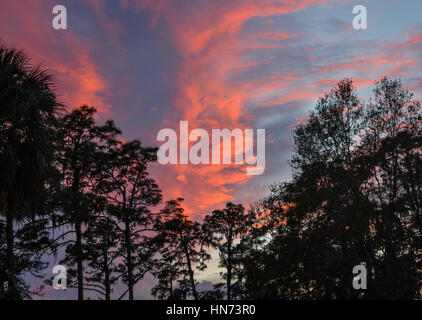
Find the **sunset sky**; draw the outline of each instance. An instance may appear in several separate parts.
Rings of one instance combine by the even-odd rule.
[[[414,91],[418,100],[422,97],[422,0],[337,0],[138,0],[0,0],[0,38],[4,43],[24,49],[36,64],[41,62],[55,75],[60,99],[70,109],[85,103],[96,107],[100,111],[99,122],[111,117],[122,130],[125,139],[140,139],[144,145],[157,145],[157,132],[164,128],[178,129],[180,120],[188,120],[190,129],[203,128],[210,132],[212,128],[266,128],[266,169],[262,176],[246,176],[244,165],[153,165],[152,174],[163,191],[165,201],[177,197],[185,197],[185,210],[195,219],[225,205],[229,200],[247,205],[268,193],[268,186],[274,182],[289,179],[291,174],[288,161],[293,149],[292,130],[296,122],[303,121],[316,100],[343,78],[352,76],[361,96],[368,96],[375,80],[383,76],[402,79],[405,85]],[[52,26],[52,9],[57,3],[67,7],[69,30],[55,30]],[[353,30],[353,6],[366,5],[368,16],[368,30]],[[138,291],[139,297],[149,297],[148,288]]]

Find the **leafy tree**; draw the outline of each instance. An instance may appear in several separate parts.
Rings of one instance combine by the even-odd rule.
[[[354,151],[359,142],[359,133],[364,131],[362,102],[358,99],[351,80],[347,79],[340,82],[337,87],[318,101],[315,112],[310,113],[308,123],[298,126],[295,132],[296,152],[292,160],[295,178],[292,185],[294,189],[291,197],[287,197],[287,204],[295,204],[295,206],[286,208],[294,215],[293,219],[300,218],[301,229],[298,234],[310,242],[311,248],[317,243],[327,245],[320,248],[317,256],[323,260],[314,259],[314,263],[323,266],[311,271],[316,279],[308,279],[307,284],[327,297],[347,298],[354,295],[355,291],[350,285],[353,277],[351,271],[354,265],[367,260],[370,243],[366,242],[370,233],[369,213],[372,207],[360,188],[367,175],[367,170],[357,159]],[[331,274],[328,282],[326,273]]]
[[[361,148],[362,160],[369,164],[370,173],[365,184],[365,191],[375,208],[373,220],[377,252],[373,277],[375,286],[380,289],[375,298],[413,298],[419,287],[420,274],[418,274],[421,264],[420,241],[421,237],[420,228],[421,207],[420,206],[422,181],[421,176],[421,144],[422,138],[420,125],[422,117],[420,103],[412,100],[413,95],[408,89],[404,88],[399,80],[390,80],[383,78],[376,83],[373,100],[367,106],[365,117],[367,128],[362,138],[363,142]]]
[[[43,286],[35,288],[26,283],[23,276],[28,273],[37,278],[44,278],[43,272],[48,265],[44,260],[46,253],[54,252],[54,246],[49,231],[49,219],[42,217],[30,218],[23,218],[18,226],[14,227],[14,274],[16,287],[15,288],[18,299],[32,299],[33,296],[43,294]],[[0,263],[0,299],[16,299],[16,297],[10,297],[11,292],[8,290],[7,281],[7,269],[5,231],[5,221],[0,220],[0,257],[3,257]]]
[[[181,300],[186,298],[187,292],[178,288],[173,285],[179,279],[180,275],[180,271],[177,266],[170,263],[171,262],[163,258],[156,261],[152,271],[153,275],[158,279],[158,284],[152,288],[151,293],[152,295],[161,300]]]
[[[213,286],[215,287],[211,290],[201,291],[199,294],[199,299],[202,300],[224,300],[224,291],[222,288],[222,284],[220,283]]]
[[[412,94],[401,86],[400,81],[383,79],[376,83],[374,100],[366,104],[357,97],[351,81],[347,79],[340,82],[337,87],[318,101],[315,111],[311,112],[306,123],[298,125],[295,131],[295,142],[296,148],[292,161],[293,181],[272,186],[271,195],[257,205],[258,213],[270,222],[258,225],[242,241],[248,247],[250,259],[243,262],[246,273],[245,285],[250,297],[261,298],[277,297],[284,298],[413,298],[419,296],[420,284],[420,235],[417,222],[420,214],[418,205],[420,180],[419,168],[420,160],[420,104],[411,100]],[[352,267],[358,264],[365,264],[369,274],[368,290],[362,292],[352,289]]]

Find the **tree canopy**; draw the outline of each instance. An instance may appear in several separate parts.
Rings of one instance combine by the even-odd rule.
[[[151,294],[161,299],[420,299],[422,278],[422,161],[421,157],[422,117],[420,103],[414,100],[412,92],[398,80],[382,78],[376,82],[372,98],[365,100],[359,97],[351,79],[344,79],[318,100],[306,120],[296,125],[293,135],[295,148],[291,158],[292,179],[273,183],[267,196],[249,205],[231,202],[222,209],[197,213],[198,220],[186,214],[182,198],[166,199],[150,170],[150,165],[157,161],[157,148],[143,145],[140,140],[126,140],[112,119],[99,123],[96,107],[84,105],[71,110],[62,108],[56,98],[54,78],[40,66],[33,66],[22,51],[0,45],[0,299],[29,299],[43,292],[43,286],[35,287],[24,279],[27,274],[40,278],[44,278],[49,256],[57,257],[68,269],[68,286],[77,289],[77,299],[87,299],[87,291],[100,299],[136,299],[136,290],[148,272],[157,279]],[[214,288],[200,291],[199,273],[205,270],[217,250],[220,280],[213,279]],[[355,290],[353,268],[364,265],[368,273],[368,288]]]

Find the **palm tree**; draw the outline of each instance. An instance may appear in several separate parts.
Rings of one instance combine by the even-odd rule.
[[[60,113],[60,108],[53,90],[54,86],[52,76],[39,66],[32,66],[28,58],[23,51],[0,44],[0,214],[6,217],[6,263],[8,291],[8,298],[13,299],[21,298],[16,282],[14,243],[14,222],[19,221],[33,212],[33,208],[38,204],[54,160],[54,155],[52,127]]]

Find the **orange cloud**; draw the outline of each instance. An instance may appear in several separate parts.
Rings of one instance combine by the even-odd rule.
[[[262,104],[282,103],[297,99],[309,99],[317,96],[318,90],[307,91],[302,88],[285,94],[280,89],[290,88],[282,77],[270,84],[257,83],[253,81],[237,82],[230,81],[230,76],[246,67],[242,57],[248,49],[267,46],[269,45],[259,41],[253,45],[259,38],[280,41],[297,38],[297,35],[282,31],[273,33],[267,31],[243,40],[239,34],[245,22],[253,17],[292,13],[305,8],[309,5],[326,1],[237,1],[233,2],[225,1],[207,2],[206,9],[192,8],[184,10],[177,10],[178,3],[167,1],[160,1],[155,9],[151,1],[140,5],[127,0],[123,2],[125,6],[135,6],[140,10],[154,10],[168,24],[171,31],[169,38],[179,52],[181,59],[177,74],[167,75],[167,79],[178,89],[172,99],[175,110],[170,110],[166,116],[165,125],[177,129],[179,120],[188,120],[190,128],[202,128],[209,131],[213,128],[245,129],[253,127],[254,118],[247,109],[246,104],[254,99]],[[159,181],[165,181],[166,196],[181,196],[186,199],[187,212],[198,216],[217,207],[223,207],[225,202],[233,200],[235,192],[238,188],[251,180],[251,176],[246,175],[244,166],[218,166],[214,165],[204,166],[180,165],[169,167],[165,174],[160,175]],[[266,94],[277,89],[281,98],[267,98]],[[244,194],[245,198],[254,198],[249,196]],[[202,5],[198,0],[197,5]],[[169,176],[168,171],[173,171]]]
[[[87,47],[78,39],[77,35],[69,30],[54,30],[51,25],[52,17],[51,10],[57,3],[51,0],[46,1],[35,1],[25,2],[15,1],[1,2],[0,7],[0,30],[7,30],[2,39],[5,43],[24,49],[32,59],[34,65],[43,62],[44,67],[49,69],[55,76],[60,100],[67,106],[72,108],[85,103],[96,106],[102,112],[107,112],[110,106],[106,102],[107,85],[104,79],[99,75],[97,66]]]

